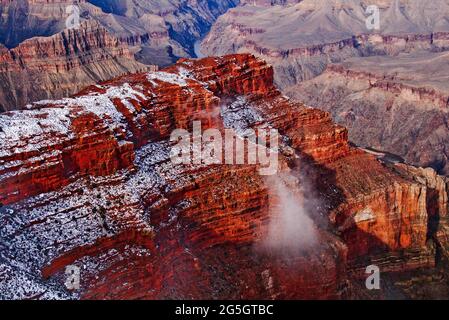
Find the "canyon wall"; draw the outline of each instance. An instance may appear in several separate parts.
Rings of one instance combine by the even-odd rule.
[[[160,1],[156,3],[145,1],[79,1],[76,5],[80,14],[77,20],[74,15],[73,1],[22,1],[0,1],[0,75],[1,79],[0,96],[0,112],[24,108],[26,104],[37,100],[50,98],[57,99],[74,94],[87,86],[128,73],[150,70],[173,63],[180,57],[194,56],[194,42],[205,34],[218,16],[237,4],[235,0],[189,2],[185,1]]]
[[[439,0],[427,5],[418,0],[408,1],[372,1],[369,5],[378,5],[380,12],[380,30],[368,30],[365,23],[368,15],[364,12],[367,4],[360,0],[342,1],[318,1],[306,0],[298,3],[293,2],[268,4],[263,3],[243,3],[238,7],[230,10],[219,18],[201,44],[201,51],[205,54],[214,55],[249,52],[264,59],[274,66],[277,85],[282,89],[313,78],[322,73],[328,64],[340,62],[352,57],[379,55],[389,55],[394,56],[400,53],[421,50],[439,51],[448,49],[449,27],[444,17],[449,11],[449,4],[444,0]],[[422,11],[428,19],[429,24],[422,19]]]
[[[71,95],[79,91],[87,85],[94,84],[124,74],[145,70],[151,68],[135,61],[133,55],[130,51],[126,42],[121,41],[107,33],[107,31],[96,23],[86,22],[78,29],[67,30],[47,38],[34,38],[25,41],[15,48],[10,50],[3,48],[0,54],[0,111],[5,111],[23,108],[28,102],[46,98],[60,98]]]
[[[330,114],[286,99],[273,85],[273,69],[263,61],[250,55],[232,55],[223,57],[181,61],[162,71],[128,75],[88,88],[71,98],[33,103],[28,110],[7,112],[0,115],[0,140],[2,153],[0,158],[1,236],[1,298],[87,298],[102,299],[135,298],[157,299],[166,298],[264,298],[343,298],[364,296],[356,284],[365,282],[361,271],[368,264],[379,263],[384,272],[431,269],[447,251],[447,185],[434,172],[380,162],[374,156],[349,146],[346,128],[332,123]],[[302,205],[289,214],[304,214],[311,220],[310,231],[314,238],[291,249],[264,246],[271,220],[279,216],[280,199],[266,179],[258,173],[260,165],[203,164],[175,164],[170,158],[170,134],[175,127],[191,130],[193,121],[201,121],[202,128],[234,128],[237,132],[251,128],[277,128],[281,135],[277,178]],[[64,287],[66,266],[80,267],[81,273],[81,288],[72,292]]]
[[[287,90],[288,94],[313,106],[317,106],[332,113],[336,122],[350,129],[350,140],[359,145],[385,151],[398,155],[411,164],[427,167],[432,167],[442,174],[448,175],[448,107],[449,91],[446,84],[448,53],[424,53],[404,55],[395,58],[379,57],[350,59],[340,64],[330,65],[323,74],[309,81],[304,82]]]
[[[208,36],[202,42],[201,49],[204,54],[222,54],[250,52],[272,64],[275,71],[275,82],[282,91],[289,96],[314,107],[329,111],[336,122],[348,128],[351,141],[360,146],[388,152],[403,158],[406,162],[414,165],[434,168],[440,174],[448,174],[448,154],[447,107],[449,97],[447,87],[447,57],[449,25],[445,19],[449,11],[449,3],[444,0],[439,0],[431,2],[391,0],[366,2],[358,0],[344,1],[311,1],[305,0],[298,3],[273,4],[244,2],[238,7],[230,10],[217,20]],[[367,5],[376,5],[380,11],[379,30],[368,30],[366,23],[368,15],[365,11]]]

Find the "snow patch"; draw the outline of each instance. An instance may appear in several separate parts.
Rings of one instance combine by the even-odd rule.
[[[161,71],[148,73],[147,78],[153,86],[157,87],[159,85],[153,80],[157,80],[163,82],[172,84],[183,87],[187,86],[187,79],[192,79],[191,76],[192,76],[190,72],[185,69],[181,67],[178,68],[179,74],[175,74]]]

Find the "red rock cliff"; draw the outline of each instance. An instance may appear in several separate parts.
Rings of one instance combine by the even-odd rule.
[[[129,49],[127,42],[112,36],[96,22],[83,22],[80,28],[65,30],[50,37],[36,37],[25,41],[13,49],[0,48],[0,111],[22,109],[29,102],[44,98],[59,98],[74,94],[86,86],[127,73],[140,71],[151,68],[137,62]]]
[[[88,88],[72,98],[34,103],[30,110],[4,113],[0,117],[1,168],[0,185],[1,202],[8,205],[1,216],[2,255],[9,257],[0,267],[10,275],[0,292],[6,297],[50,298],[59,297],[90,298],[341,298],[350,296],[353,276],[376,259],[384,270],[410,270],[434,265],[436,254],[427,240],[432,239],[442,251],[447,243],[445,227],[431,228],[429,222],[447,212],[447,190],[436,176],[427,180],[419,179],[413,171],[390,168],[370,155],[349,146],[346,129],[333,124],[328,114],[288,100],[273,87],[273,69],[264,62],[249,54],[199,60],[183,60],[171,67],[158,72],[129,75]],[[238,130],[269,127],[277,128],[282,136],[279,157],[279,177],[287,175],[295,177],[288,185],[291,192],[301,197],[307,185],[315,200],[306,203],[311,221],[312,243],[291,252],[264,246],[271,219],[279,214],[281,197],[253,165],[174,165],[169,156],[170,149],[169,136],[176,127],[191,130],[194,120],[200,120],[204,129],[230,127]],[[70,292],[64,289],[64,269],[68,264],[82,267],[81,290]],[[429,197],[432,188],[439,191]]]

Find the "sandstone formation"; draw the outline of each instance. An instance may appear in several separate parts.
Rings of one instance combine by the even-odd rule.
[[[1,0],[0,7],[0,112],[24,108],[27,103],[41,99],[51,98],[56,99],[74,94],[89,85],[125,74],[144,70],[148,67],[153,70],[156,65],[167,65],[173,63],[180,57],[189,57],[194,55],[193,44],[206,33],[215,19],[229,8],[236,5],[236,0],[198,1],[192,3],[185,1],[79,1],[75,4],[79,12],[79,19],[74,18],[73,0],[21,0],[17,1]]]
[[[163,71],[127,75],[88,88],[71,98],[33,103],[28,110],[7,112],[0,115],[0,200],[3,205],[0,216],[0,297],[41,299],[62,298],[106,299],[119,298],[237,298],[279,299],[300,298],[364,298],[363,271],[368,264],[378,264],[383,272],[418,273],[420,269],[431,270],[447,256],[447,181],[432,170],[388,163],[349,145],[347,129],[332,123],[330,114],[288,100],[273,85],[273,69],[263,61],[251,55],[231,55],[223,57],[181,61]],[[253,128],[276,128],[280,131],[279,170],[274,184],[259,174],[259,165],[203,164],[174,164],[170,159],[170,133],[177,127],[191,131],[193,121],[201,121],[202,128],[234,128],[238,133]],[[313,237],[288,249],[276,243],[265,243],[273,219],[282,219],[284,213],[311,223],[306,231]],[[65,289],[65,268],[70,265],[80,268],[81,289],[72,291]],[[287,190],[287,200],[295,205],[286,212],[285,194],[276,193],[275,183]]]
[[[9,50],[0,48],[0,112],[25,107],[28,102],[46,98],[60,98],[72,95],[85,87],[120,75],[144,70],[151,68],[136,61],[129,49],[127,44],[108,34],[105,29],[95,23],[86,22],[78,29],[67,30],[47,38],[34,38],[24,41],[16,48]]]
[[[358,145],[396,154],[410,164],[427,167],[431,166],[441,174],[448,175],[448,128],[447,107],[448,103],[447,74],[449,27],[446,18],[449,12],[449,2],[445,0],[428,2],[416,0],[349,1],[329,0],[312,1],[306,0],[297,3],[291,2],[281,3],[257,2],[245,1],[219,18],[208,35],[202,43],[201,50],[204,54],[221,54],[250,52],[272,64],[275,70],[276,83],[284,93],[307,104],[331,112],[334,121],[348,128],[351,141]],[[369,30],[366,25],[368,5],[376,5],[380,11],[379,29]]]

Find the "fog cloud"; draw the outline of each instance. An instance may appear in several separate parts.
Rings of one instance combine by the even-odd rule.
[[[307,203],[315,200],[310,199],[309,188],[304,178],[300,180],[290,173],[284,173],[278,175],[266,178],[267,185],[269,189],[270,199],[270,220],[268,228],[267,236],[264,241],[264,247],[278,251],[292,251],[308,249],[317,243],[318,239],[316,226],[310,215],[314,213],[309,211]]]

